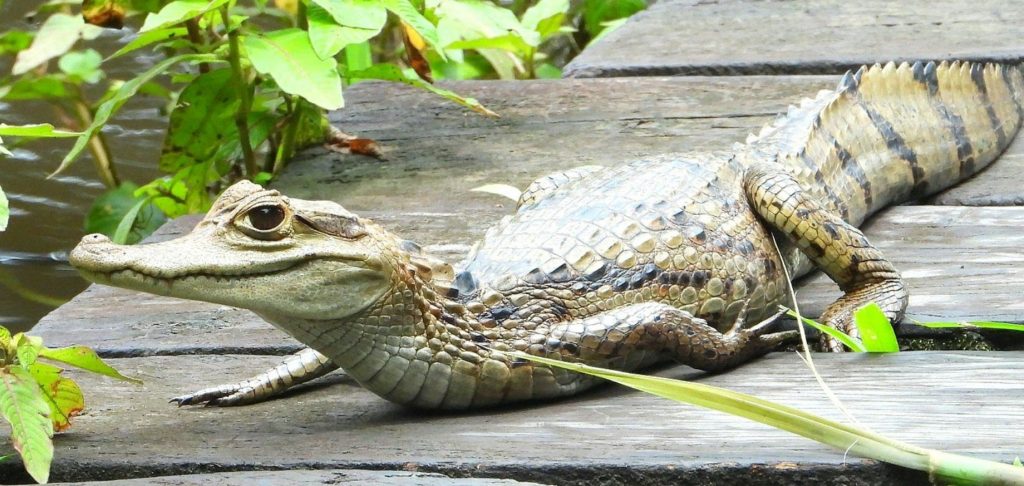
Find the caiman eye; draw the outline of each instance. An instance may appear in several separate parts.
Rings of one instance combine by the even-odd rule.
[[[253,228],[262,231],[270,231],[280,226],[284,221],[286,216],[286,212],[281,206],[275,205],[264,205],[255,207],[249,210],[247,214],[249,222]]]

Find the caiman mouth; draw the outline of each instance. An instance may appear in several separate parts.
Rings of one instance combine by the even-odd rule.
[[[132,267],[106,271],[93,270],[79,267],[78,270],[84,277],[93,282],[107,285],[170,289],[176,283],[192,282],[201,283],[229,283],[271,276],[284,273],[305,265],[311,264],[315,262],[341,262],[354,267],[367,268],[358,260],[352,260],[341,258],[328,258],[312,260],[296,260],[274,269],[268,271],[252,272],[225,272],[221,273],[207,270],[192,271],[178,274],[162,275],[152,273]]]

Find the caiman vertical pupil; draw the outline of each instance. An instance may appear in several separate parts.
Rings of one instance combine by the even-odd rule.
[[[251,209],[248,213],[248,218],[251,225],[257,230],[266,231],[272,230],[280,225],[283,221],[285,217],[285,211],[279,206],[271,205],[261,206]]]

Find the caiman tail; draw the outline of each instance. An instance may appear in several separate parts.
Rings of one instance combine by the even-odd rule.
[[[858,334],[851,317],[856,309],[870,302],[876,302],[892,322],[900,322],[909,299],[905,284],[893,265],[856,228],[867,216],[889,205],[927,196],[968,178],[992,162],[1005,149],[1019,129],[1024,108],[1024,84],[1019,68],[996,64],[947,62],[877,65],[844,75],[838,87],[801,104],[737,148],[737,156],[748,163],[743,183],[753,208],[769,226],[785,237],[779,250],[796,275],[809,269],[812,262],[838,284],[845,294],[822,313],[821,320],[850,334]],[[835,351],[843,348],[834,340],[826,344]]]
[[[923,63],[864,66],[855,73],[848,72],[834,91],[822,91],[814,100],[806,100],[747,141],[747,148],[762,157],[774,155],[779,162],[793,170],[803,186],[816,190],[818,197],[851,224],[858,225],[869,215],[888,205],[920,198],[949,187],[977,173],[1001,154],[1019,129],[1024,111],[1024,81],[1016,66],[962,62]]]

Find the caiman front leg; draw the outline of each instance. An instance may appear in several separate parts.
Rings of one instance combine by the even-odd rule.
[[[570,359],[599,365],[624,358],[637,351],[650,351],[666,354],[678,362],[704,371],[719,371],[734,367],[771,350],[784,341],[795,336],[794,331],[770,333],[772,323],[782,314],[777,314],[755,325],[747,327],[745,322],[746,308],[742,310],[729,331],[723,333],[690,313],[663,303],[648,302],[623,307],[590,317],[558,325],[551,330],[546,348],[560,352]]]
[[[793,176],[776,166],[759,165],[749,168],[744,179],[745,192],[756,212],[774,229],[785,235],[841,288],[845,295],[828,306],[820,318],[824,323],[855,337],[860,335],[853,322],[853,312],[858,308],[873,301],[879,305],[891,322],[895,324],[901,322],[908,300],[908,294],[899,273],[877,248],[871,245],[863,233],[814,200]],[[823,343],[829,351],[843,351],[843,345],[836,340],[823,336]]]
[[[206,388],[197,392],[173,398],[171,402],[176,403],[180,406],[193,404],[204,403],[209,406],[230,406],[250,404],[264,401],[294,386],[325,375],[338,368],[330,359],[311,348],[307,347],[285,359],[282,363],[266,371],[248,379],[235,383]]]

